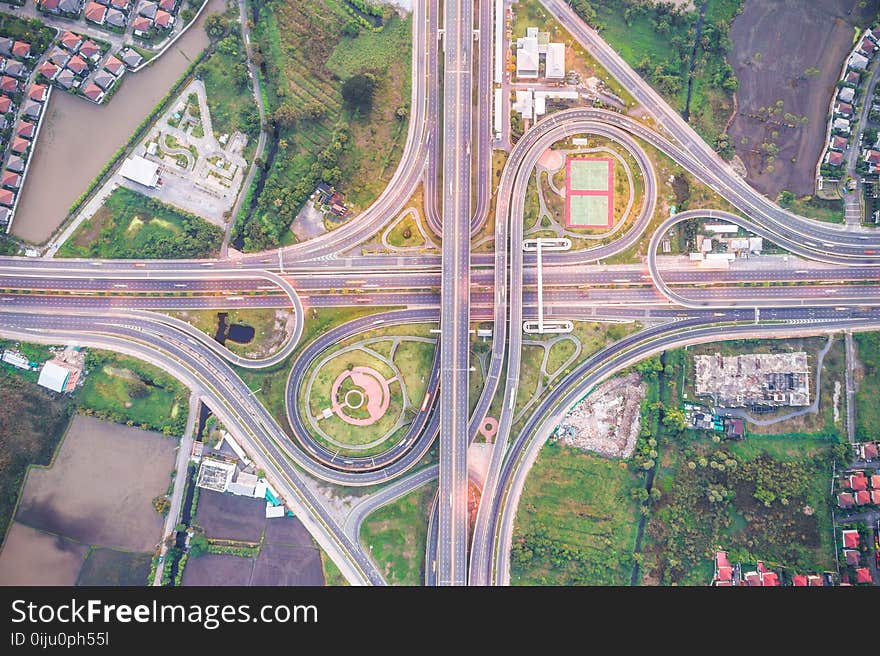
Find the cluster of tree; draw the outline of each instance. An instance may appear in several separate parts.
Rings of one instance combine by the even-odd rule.
[[[552,538],[545,527],[538,527],[512,542],[510,555],[511,569],[516,573],[520,574],[532,569],[539,569],[544,566],[557,570],[565,570],[568,580],[558,581],[554,583],[571,585],[584,584],[621,584],[620,573],[629,567],[629,553],[620,553],[611,545],[597,553],[568,544],[560,540]]]
[[[378,81],[375,75],[369,72],[364,72],[355,75],[344,82],[341,91],[343,99],[347,107],[363,115],[369,114],[372,108],[374,94],[378,86]]]
[[[783,208],[787,209],[791,207],[795,200],[795,196],[794,193],[788,190],[783,190],[778,194],[777,201],[778,205]]]
[[[228,32],[230,28],[230,21],[222,14],[218,13],[214,13],[206,17],[204,24],[204,28],[209,37],[213,40],[217,40],[223,38]]]

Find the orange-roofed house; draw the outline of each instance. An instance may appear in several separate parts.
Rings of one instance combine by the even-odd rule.
[[[46,100],[48,93],[48,88],[46,85],[38,84],[33,84],[28,91],[28,98],[35,101],[42,102]]]
[[[48,61],[44,61],[37,69],[38,73],[39,73],[51,81],[57,76],[61,69],[60,67]]]
[[[31,54],[31,46],[29,43],[21,41],[15,41],[12,49],[12,53],[15,57],[22,58],[30,58]]]
[[[843,492],[838,495],[838,507],[845,509],[851,508],[854,504],[854,500],[853,493],[849,492]]]
[[[792,577],[793,586],[798,587],[807,587],[808,584],[806,575],[797,574]]]
[[[870,477],[871,487],[874,489],[880,489],[880,474],[874,474]]]
[[[13,171],[5,170],[0,177],[0,183],[3,187],[7,187],[11,189],[18,189],[20,186],[21,176]]]
[[[107,8],[96,2],[89,2],[86,6],[84,13],[86,20],[99,24],[103,24],[106,18]]]
[[[5,189],[0,189],[0,204],[5,205],[11,207],[14,203],[15,199],[15,195],[12,191]]]
[[[880,489],[873,489],[875,490],[871,490],[871,503],[876,505],[880,505]]]
[[[861,567],[856,570],[856,582],[862,584],[871,584],[873,581],[870,570],[866,567]]]
[[[20,137],[14,138],[10,147],[12,151],[17,154],[22,154],[27,152],[29,145],[30,145],[28,141]]]
[[[853,529],[842,530],[842,537],[843,547],[846,549],[858,549],[860,543],[860,539],[858,531]]]
[[[871,503],[871,497],[869,491],[865,490],[862,490],[855,493],[855,504],[860,506],[865,505]]]
[[[861,473],[857,475],[850,475],[848,478],[848,484],[851,489],[855,491],[866,490],[868,487],[868,478]]]

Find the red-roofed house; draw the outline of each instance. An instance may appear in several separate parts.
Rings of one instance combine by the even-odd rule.
[[[807,577],[808,582],[808,586],[813,587],[824,587],[823,577],[817,574],[812,574]]]
[[[28,91],[28,98],[39,102],[43,102],[46,100],[48,93],[48,88],[46,85],[38,84],[33,84]]]
[[[89,71],[88,65],[84,59],[78,55],[75,55],[67,64],[67,68],[76,74],[81,76]]]
[[[792,576],[792,580],[793,586],[798,587],[807,587],[808,584],[806,575],[798,574]]]
[[[746,572],[743,576],[743,578],[745,585],[752,586],[761,586],[761,581],[759,573],[755,571]]]
[[[30,145],[28,141],[19,137],[14,138],[10,147],[13,152],[17,154],[21,154],[25,153]]]
[[[844,151],[847,147],[848,143],[847,139],[836,135],[832,137],[830,146],[833,150]]]
[[[878,444],[875,442],[869,442],[861,445],[861,453],[862,459],[867,460],[872,460],[877,458],[880,453],[880,448],[878,448]]]
[[[847,530],[842,530],[842,541],[844,549],[857,549],[860,543],[860,539],[858,531],[853,529],[849,529]]]
[[[103,97],[104,93],[102,89],[93,83],[89,83],[83,90],[83,95],[90,100],[94,102],[99,103]]]
[[[860,51],[868,56],[872,56],[876,50],[877,46],[871,39],[865,38],[862,42],[860,46]]]
[[[848,478],[848,484],[851,489],[857,491],[866,490],[868,486],[868,479],[861,473],[855,475],[850,475]],[[873,152],[877,152],[878,156],[880,156],[880,152],[872,151]]]
[[[21,41],[15,41],[12,49],[12,53],[15,57],[24,58],[30,58],[31,45],[29,43]]]
[[[117,77],[124,72],[124,64],[118,59],[112,55],[104,62],[104,68],[108,70],[112,74]]]
[[[728,552],[718,551],[715,558],[715,573],[714,575],[713,584],[718,585],[719,583],[726,584],[732,583],[733,574],[733,570],[728,560],[727,553]]]
[[[856,505],[866,505],[871,502],[871,498],[870,493],[866,490],[860,490],[855,493],[855,501]]]
[[[95,59],[96,57],[100,57],[101,51],[100,47],[92,41],[88,40],[82,44],[79,50],[79,55],[86,59]]]
[[[871,487],[875,489],[880,489],[880,474],[873,474],[870,478],[871,483]]]
[[[838,102],[835,107],[834,112],[838,114],[842,115],[848,118],[853,115],[853,107],[851,104],[843,102]]]
[[[59,72],[60,72],[61,68],[52,63],[48,61],[44,61],[37,69],[38,73],[39,73],[51,81],[55,79]]]
[[[867,567],[861,567],[856,570],[856,583],[865,583],[870,584],[873,582],[872,577],[870,571]]]
[[[845,509],[853,507],[854,502],[854,498],[852,492],[843,492],[838,495],[838,506]]]
[[[99,24],[103,24],[107,13],[107,8],[96,2],[89,2],[86,6],[84,13],[86,20]]]
[[[860,76],[858,72],[854,71],[849,71],[845,77],[845,81],[850,84],[858,85],[860,80]]]
[[[0,96],[0,114],[5,114],[11,110],[12,106],[12,100],[7,96]]]
[[[0,204],[5,205],[11,207],[14,203],[15,199],[15,195],[12,191],[5,189],[0,189]]]
[[[827,158],[828,164],[832,166],[839,166],[843,164],[844,158],[843,154],[839,152],[835,151],[829,151]]]
[[[857,566],[860,562],[859,553],[856,549],[844,549],[843,554],[845,561],[847,565]]]
[[[19,174],[5,169],[0,177],[0,185],[13,189],[18,189],[20,185],[21,177]]]
[[[32,123],[25,121],[21,121],[18,125],[16,131],[16,135],[23,138],[29,139],[33,139],[34,135],[36,131],[36,126]]]
[[[59,8],[60,0],[42,0],[39,4],[43,10],[53,13],[58,13]]]
[[[83,38],[73,32],[67,31],[61,37],[59,41],[62,47],[72,52],[76,52],[82,43]]]
[[[168,12],[172,12],[175,8],[178,0],[160,0],[158,4],[159,8]]]
[[[757,568],[760,575],[760,586],[778,586],[779,582],[778,575],[774,572],[768,570],[762,561],[758,561]]]
[[[158,28],[163,29],[169,29],[173,25],[174,19],[168,12],[162,10],[158,10],[154,19],[154,23]]]
[[[880,489],[873,489],[875,490],[871,490],[871,503],[876,505],[880,505]]]
[[[136,34],[142,35],[148,33],[151,27],[151,23],[150,20],[141,16],[137,16],[131,21],[131,25],[133,30]]]
[[[16,79],[8,76],[2,76],[0,79],[0,91],[7,93],[15,93],[18,89],[19,84]]]

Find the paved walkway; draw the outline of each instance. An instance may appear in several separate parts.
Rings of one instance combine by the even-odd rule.
[[[846,352],[845,365],[846,401],[846,422],[847,436],[850,443],[855,443],[855,406],[853,373],[855,365],[855,356],[852,335],[851,331],[845,331],[845,348]]]

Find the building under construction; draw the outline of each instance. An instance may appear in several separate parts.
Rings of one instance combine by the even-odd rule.
[[[735,356],[709,355],[698,355],[694,357],[696,375],[695,392],[698,396],[711,397],[714,405],[727,408],[743,407],[758,410],[790,406],[805,406],[810,404],[809,381],[809,368],[806,352],[777,354],[748,354]]]

